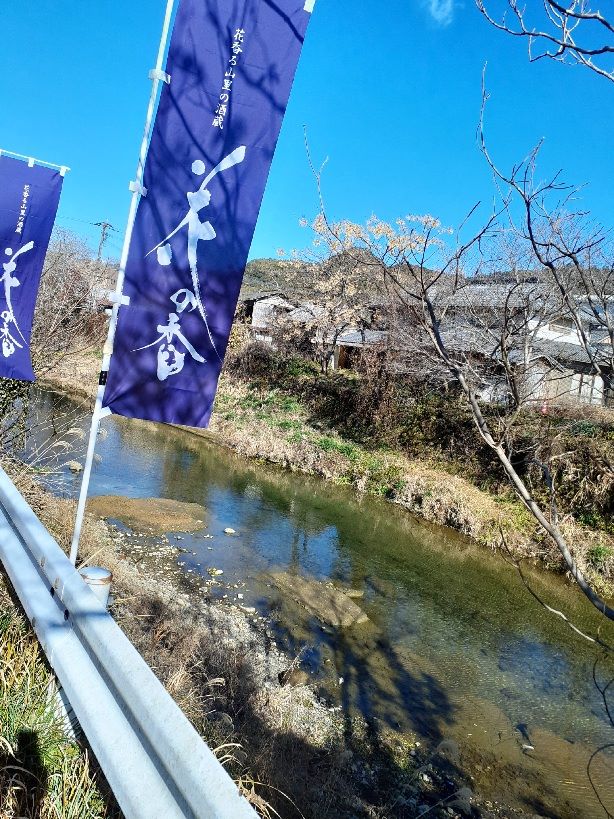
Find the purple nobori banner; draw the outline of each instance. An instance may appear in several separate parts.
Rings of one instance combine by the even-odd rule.
[[[144,173],[146,196],[140,199],[126,269],[124,291],[130,304],[121,307],[103,404],[119,415],[204,428],[208,424],[253,233],[313,3],[307,0],[180,0],[166,67],[171,82],[163,88]]]
[[[30,357],[30,339],[35,305],[42,269],[57,211],[63,180],[60,171],[38,165],[31,166],[22,160],[0,155],[0,259],[2,270],[0,293],[0,377],[33,382],[35,378]]]

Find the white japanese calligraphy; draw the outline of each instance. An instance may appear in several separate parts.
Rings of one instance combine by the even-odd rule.
[[[25,223],[25,219],[27,211],[28,199],[30,195],[30,185],[26,184],[24,187],[21,206],[18,215],[18,219],[16,228],[15,232],[19,234],[23,233],[23,228]]]
[[[199,242],[215,240],[217,234],[212,224],[207,220],[201,220],[200,212],[209,206],[212,196],[208,186],[218,174],[243,162],[246,152],[245,146],[240,146],[223,159],[205,178],[197,190],[187,192],[188,212],[175,228],[157,245],[145,255],[148,256],[155,251],[159,265],[166,266],[171,265],[173,254],[170,239],[187,227],[187,256],[191,274],[192,291],[178,291],[179,294],[189,292],[193,299],[190,310],[197,308],[207,330],[208,336],[215,351],[215,345],[209,327],[200,289],[200,281],[198,267],[198,250]],[[194,355],[183,338],[178,335],[177,324],[169,317],[170,325],[163,330],[161,324],[157,329],[166,337],[170,333],[180,339],[195,360],[205,360],[198,355]],[[206,173],[206,164],[200,159],[193,162],[192,171],[197,177]],[[163,369],[166,377],[183,369],[183,358],[178,369],[173,368]],[[185,301],[183,309],[188,305]]]
[[[11,294],[11,290],[20,285],[20,280],[13,275],[17,268],[16,260],[23,254],[28,252],[34,248],[34,243],[30,241],[15,252],[10,248],[5,249],[4,254],[9,257],[9,261],[2,263],[3,273],[0,279],[4,289],[4,296],[7,308],[0,313],[0,318],[3,323],[0,327],[0,334],[3,356],[7,358],[14,354],[16,348],[23,348],[26,341],[18,325],[14,312]],[[14,327],[24,343],[23,345],[12,333]]]
[[[134,352],[158,345],[157,366],[157,376],[160,381],[165,381],[169,376],[177,374],[183,370],[186,353],[177,348],[177,343],[183,346],[193,359],[199,363],[205,363],[204,359],[183,334],[178,315],[189,307],[190,312],[197,307],[196,299],[193,293],[185,288],[178,291],[170,297],[176,307],[177,312],[170,312],[168,316],[168,323],[157,325],[157,331],[161,336],[149,344],[139,348]]]
[[[223,130],[226,117],[228,113],[233,81],[237,74],[232,70],[239,64],[239,55],[243,54],[243,49],[245,33],[245,29],[237,28],[233,37],[230,50],[231,52],[228,62],[230,69],[225,72],[218,104],[216,108],[212,124],[215,127]]]

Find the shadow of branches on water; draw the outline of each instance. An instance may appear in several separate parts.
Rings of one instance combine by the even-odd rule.
[[[140,600],[138,617],[134,617],[134,600],[129,613],[116,612],[122,625],[185,712],[263,816],[273,816],[275,810],[283,819],[361,817],[413,817],[442,800],[452,807],[467,794],[458,795],[468,779],[459,765],[454,743],[445,739],[446,726],[453,720],[453,710],[443,690],[430,675],[409,673],[392,652],[388,666],[391,684],[402,689],[408,712],[415,715],[414,730],[431,736],[433,748],[416,748],[398,733],[397,711],[392,708],[385,720],[375,716],[376,708],[368,709],[374,698],[392,697],[385,685],[374,689],[359,655],[346,646],[343,666],[368,714],[357,718],[348,700],[341,715],[316,697],[308,687],[278,684],[278,653],[262,651],[261,636],[248,626],[235,633],[236,617],[228,609],[212,606],[203,613],[175,612],[149,596]],[[465,805],[471,815],[480,815]]]

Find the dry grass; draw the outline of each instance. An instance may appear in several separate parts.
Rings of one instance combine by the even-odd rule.
[[[34,635],[9,594],[5,578],[0,576],[0,819],[84,819],[119,816],[119,812],[106,792],[106,787],[98,770],[91,764],[87,750],[66,737],[55,707],[55,684]]]

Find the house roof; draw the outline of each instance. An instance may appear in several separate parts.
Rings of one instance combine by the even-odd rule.
[[[268,300],[274,298],[284,298],[283,294],[279,291],[257,291],[246,294],[241,294],[240,301],[243,303],[253,302],[254,303]]]
[[[557,361],[563,363],[572,363],[589,365],[593,362],[585,349],[582,345],[558,341],[540,340],[534,344],[534,351],[535,355]],[[600,352],[596,350],[596,357],[599,362],[601,357]]]
[[[283,296],[279,294],[277,294],[264,297],[257,300],[259,304],[263,304],[272,307],[284,307],[288,309],[293,309],[294,305]]]
[[[337,339],[338,346],[357,347],[372,346],[387,341],[388,337],[388,333],[383,331],[375,331],[371,330],[359,331],[357,330],[344,333]]]
[[[326,313],[325,308],[311,303],[305,302],[294,308],[288,313],[287,318],[292,321],[298,323],[306,323]]]
[[[555,310],[559,302],[553,295],[552,288],[536,282],[525,282],[517,284],[511,281],[505,282],[473,282],[469,280],[462,287],[453,288],[451,293],[445,283],[440,286],[442,299],[448,307],[479,309],[487,308],[500,309],[507,305],[511,308],[524,306],[529,300],[537,310],[548,304]]]
[[[442,334],[445,345],[451,352],[489,357],[495,360],[500,360],[499,340],[494,332],[491,336],[484,329],[467,325],[458,324],[449,328]],[[538,358],[543,358],[563,364],[590,365],[592,360],[582,345],[563,341],[535,338],[531,345],[531,356],[534,360]],[[519,348],[515,350],[512,346],[509,359],[519,361],[524,358],[524,350],[519,349],[523,345],[523,339],[519,339]],[[600,363],[604,356],[602,350],[596,349],[596,356]]]

